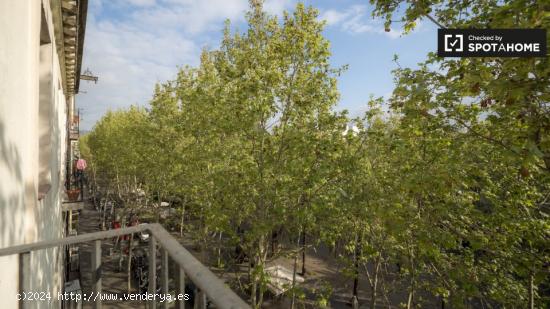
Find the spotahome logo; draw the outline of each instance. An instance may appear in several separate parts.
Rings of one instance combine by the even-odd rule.
[[[459,34],[445,34],[444,37],[444,44],[445,52],[451,52],[455,51],[456,52],[462,52],[463,50],[463,35]]]
[[[443,57],[547,57],[547,52],[546,29],[442,29],[438,29],[438,56]]]

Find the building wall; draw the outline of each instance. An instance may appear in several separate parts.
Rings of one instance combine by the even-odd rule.
[[[1,0],[0,5],[0,248],[63,237],[63,226],[61,204],[63,190],[66,143],[67,102],[62,87],[61,71],[57,55],[49,0]],[[31,256],[31,290],[38,292],[50,292],[53,302],[62,290],[63,259],[62,250],[58,248],[33,252]],[[17,308],[18,275],[18,256],[0,257],[0,308]],[[59,307],[59,303],[32,302],[32,307],[39,308]],[[41,42],[41,27],[50,39],[50,43]],[[40,3],[44,1],[44,14]]]

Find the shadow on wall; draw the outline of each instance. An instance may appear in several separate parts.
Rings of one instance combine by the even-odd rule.
[[[49,92],[45,93],[50,98],[47,123],[43,123],[48,127],[40,130],[39,141],[48,141],[49,147],[41,147],[41,151],[47,151],[41,159],[40,164],[40,170],[52,175],[50,181],[51,186],[45,197],[37,203],[37,209],[34,213],[35,217],[35,221],[37,225],[34,230],[36,234],[35,239],[39,241],[63,238],[63,226],[60,189],[62,188],[61,170],[64,168],[64,157],[62,151],[63,140],[61,129],[64,128],[65,123],[60,123],[59,115],[64,112],[60,110],[60,105],[65,101]],[[31,266],[34,268],[36,290],[50,291],[53,295],[61,291],[61,286],[63,254],[63,250],[58,247],[43,250],[33,251],[34,261]],[[41,160],[46,158],[46,162]]]
[[[22,164],[21,156],[15,143],[9,140],[6,134],[5,126],[0,118],[0,234],[0,248],[9,246],[24,239],[24,226],[23,222],[24,210],[24,198],[25,190],[23,181]]]
[[[23,160],[17,143],[8,134],[5,125],[0,118],[0,248],[21,244],[25,242],[26,224],[25,193],[34,188],[26,188],[23,176]],[[31,252],[31,270],[34,278],[31,282],[31,290],[49,291],[53,295],[62,289],[62,250],[58,248],[51,248]],[[38,210],[34,212],[37,225],[33,228],[38,234],[34,236],[37,241],[62,237],[62,235],[53,223],[57,221],[61,222],[60,199],[59,190],[52,188],[45,198],[37,204]],[[11,279],[11,275],[0,279],[5,287],[12,288],[13,284],[17,284],[17,278]],[[54,126],[52,133],[55,138],[53,142],[60,141],[60,128]],[[0,265],[0,273],[5,270],[5,274],[15,274],[12,269],[2,269],[5,265]],[[54,170],[59,168],[60,163],[54,157],[51,162],[55,162],[52,166]],[[40,302],[32,302],[31,308],[40,308]],[[54,180],[59,183],[59,174],[55,173]],[[11,264],[8,268],[18,266]],[[56,149],[56,154],[61,150]],[[4,303],[0,298],[0,304]]]

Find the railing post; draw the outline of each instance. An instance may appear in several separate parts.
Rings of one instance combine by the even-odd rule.
[[[199,293],[199,297],[201,309],[206,309],[207,307],[207,300],[206,293],[204,291],[200,290]]]
[[[91,263],[92,271],[92,290],[95,295],[97,295],[97,298],[95,298],[94,307],[96,309],[102,309],[102,303],[100,295],[102,292],[102,282],[101,278],[102,276],[101,271],[102,266],[101,257],[102,252],[101,249],[101,240],[95,240],[92,249],[92,259]]]
[[[161,254],[161,281],[162,293],[166,295],[169,293],[169,285],[168,270],[169,272],[168,266],[169,268],[168,261],[169,263],[168,256],[168,252],[163,248],[162,247]],[[168,309],[168,302],[164,301],[162,306],[164,309]]]
[[[194,301],[194,309],[206,309],[207,303],[206,299],[206,295],[203,291],[198,288],[196,288],[194,292],[195,296]]]
[[[149,241],[149,252],[148,257],[149,255],[148,276],[148,294],[156,294],[156,239],[152,234]],[[149,309],[156,309],[156,304],[154,296],[149,303]]]
[[[177,292],[176,298],[178,299],[176,302],[176,308],[179,309],[185,309],[185,306],[186,300],[184,299],[186,291],[185,290],[185,272],[183,268],[179,265],[175,263],[177,273],[176,284],[176,294]],[[179,300],[180,294],[183,299]]]
[[[19,302],[19,308],[25,309],[30,307],[30,303],[27,299],[29,297],[24,297],[23,293],[30,292],[30,275],[31,277],[30,268],[30,252],[24,252],[19,254],[19,291],[21,299]]]

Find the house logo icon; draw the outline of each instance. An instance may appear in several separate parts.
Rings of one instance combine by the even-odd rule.
[[[447,52],[463,52],[463,35],[461,34],[445,34],[444,37],[444,51]]]

